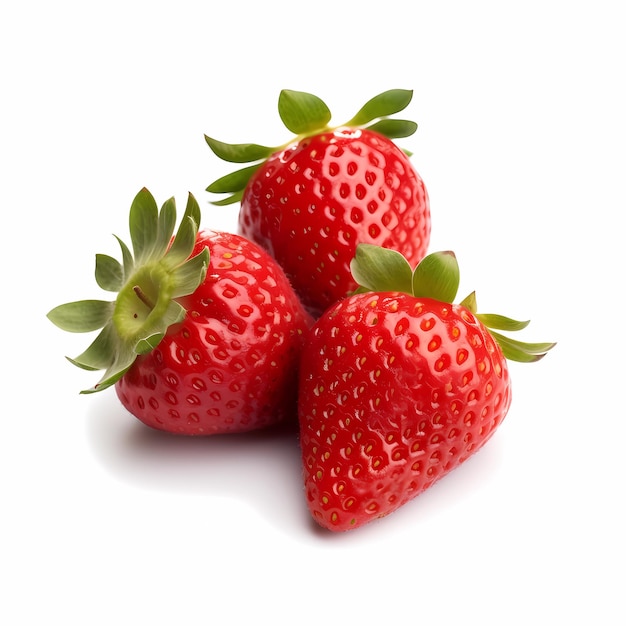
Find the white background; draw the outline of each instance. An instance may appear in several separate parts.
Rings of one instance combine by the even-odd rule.
[[[625,624],[624,408],[623,229],[625,159],[624,24],[619,1],[435,2],[366,1],[267,2],[107,1],[5,2],[0,11],[0,182],[2,194],[2,428],[0,434],[0,622],[7,625],[64,624],[415,624],[614,624]],[[291,435],[269,434],[193,440],[168,437],[148,430],[122,409],[113,392],[80,397],[77,392],[95,380],[63,359],[82,350],[87,338],[61,332],[44,315],[60,302],[102,295],[92,277],[95,252],[118,255],[113,233],[127,239],[127,211],[138,188],[148,186],[160,203],[174,195],[182,208],[189,190],[200,200],[205,227],[234,229],[236,208],[212,208],[205,186],[232,168],[213,157],[202,136],[278,145],[290,137],[277,116],[276,99],[282,87],[313,92],[328,102],[337,123],[349,118],[369,97],[389,88],[415,89],[406,116],[419,122],[417,134],[403,141],[430,192],[433,221],[432,249],[455,249],[461,265],[463,294],[477,288],[481,309],[534,320],[520,339],[559,341],[558,347],[538,365],[511,365],[515,399],[508,417],[489,445],[462,467],[392,516],[347,534],[335,535],[314,529],[304,505],[297,442]]]

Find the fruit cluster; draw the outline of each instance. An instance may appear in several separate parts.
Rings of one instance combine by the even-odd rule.
[[[410,103],[412,91],[389,90],[371,99],[347,123],[330,127],[331,113],[323,101],[310,93],[282,90],[278,103],[280,118],[295,136],[285,145],[229,144],[204,136],[209,147],[221,159],[246,166],[213,182],[206,191],[227,196],[213,204],[240,203],[238,234],[200,229],[201,210],[191,193],[178,228],[174,198],[159,207],[147,188],[139,191],[131,205],[129,223],[131,247],[118,238],[122,261],[96,254],[95,280],[102,289],[117,294],[113,300],[84,300],[55,307],[47,317],[61,329],[72,332],[100,331],[85,352],[69,361],[80,368],[105,371],[90,393],[113,386],[126,409],[149,427],[183,435],[213,435],[248,431],[290,421],[299,427],[306,499],[313,519],[333,532],[352,529],[393,512],[467,459],[486,443],[507,414],[512,397],[507,359],[531,363],[543,357],[555,344],[521,342],[501,333],[520,330],[528,324],[499,315],[478,313],[474,293],[455,305],[460,271],[453,252],[427,253],[431,227],[429,198],[422,179],[394,140],[414,133],[416,123],[391,117]]]

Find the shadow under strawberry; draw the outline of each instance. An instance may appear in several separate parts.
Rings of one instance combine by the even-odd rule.
[[[175,435],[150,428],[135,420],[131,420],[112,394],[92,404],[85,418],[87,438],[95,457],[112,477],[126,485],[142,490],[154,491],[167,495],[215,498],[215,515],[228,516],[229,512],[221,509],[221,498],[233,498],[252,508],[276,528],[291,534],[297,529],[305,529],[308,515],[302,495],[302,473],[297,429],[292,425],[278,425],[246,433],[220,434],[209,437],[191,437]]]

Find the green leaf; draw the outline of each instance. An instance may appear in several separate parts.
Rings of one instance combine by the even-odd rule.
[[[208,248],[204,248],[204,250],[187,261],[175,269],[173,273],[175,288],[172,297],[177,298],[193,293],[204,280],[207,270],[210,256]]]
[[[331,113],[327,105],[317,96],[304,92],[289,90],[282,90],[279,95],[278,106],[279,115],[284,124],[289,130],[297,135],[311,133],[315,131],[320,130],[327,126],[331,118]]]
[[[243,190],[238,191],[229,196],[216,201],[211,201],[211,204],[215,206],[225,206],[233,204],[237,202],[240,202],[243,196]]]
[[[167,328],[184,320],[187,313],[184,306],[175,300],[172,300],[167,308],[167,310],[163,316],[163,319]]]
[[[173,300],[168,303],[167,310],[159,317],[151,327],[144,328],[144,334],[135,338],[135,342],[128,342],[132,347],[132,352],[136,354],[145,354],[151,351],[162,341],[166,334],[169,327],[183,321],[186,315],[186,309],[179,303]]]
[[[123,263],[124,277],[125,281],[133,272],[135,266],[133,257],[131,252],[127,245],[118,237],[114,235],[120,246],[122,253]]]
[[[124,344],[120,344],[115,352],[113,361],[108,367],[100,381],[92,388],[80,392],[83,394],[98,392],[108,388],[116,383],[130,368],[136,359],[137,355],[132,348]]]
[[[413,292],[416,297],[426,297],[449,303],[453,302],[457,294],[460,280],[460,273],[458,264],[455,254],[449,251],[431,253],[419,263],[413,274]]]
[[[78,367],[88,370],[106,370],[98,384],[82,393],[91,393],[105,389],[118,381],[131,366],[138,353],[144,353],[154,348],[165,336],[169,327],[183,320],[186,314],[185,308],[173,298],[188,295],[195,291],[205,278],[209,261],[208,247],[192,258],[201,217],[200,207],[192,194],[188,195],[186,210],[175,237],[173,233],[176,223],[176,205],[173,197],[167,200],[159,210],[151,194],[144,188],[135,197],[131,206],[129,222],[133,248],[137,258],[120,238],[116,237],[122,252],[123,264],[105,254],[96,255],[96,280],[103,289],[118,292],[115,301],[85,300],[61,305],[48,312],[49,319],[62,329],[72,332],[87,332],[101,328],[102,330],[83,353],[69,361]]]
[[[170,198],[164,203],[158,216],[157,231],[156,237],[152,249],[151,258],[158,259],[163,257],[169,247],[176,223],[176,204],[174,198]]]
[[[205,140],[213,152],[220,158],[228,162],[239,163],[247,163],[268,158],[275,150],[274,148],[251,143],[237,144],[230,144],[222,142],[205,135]]]
[[[158,228],[158,208],[155,200],[151,193],[144,187],[136,196],[131,205],[129,221],[129,227],[135,262],[140,264],[150,256],[155,242]]]
[[[117,260],[110,256],[102,254],[96,254],[96,261],[95,276],[97,284],[104,290],[112,292],[118,292],[122,287],[124,280],[124,271],[122,266]]]
[[[415,133],[418,127],[416,123],[408,120],[389,119],[385,119],[368,126],[367,128],[391,139],[407,137]]]
[[[88,370],[94,370],[107,369],[114,359],[114,355],[117,349],[118,341],[112,322],[108,322],[87,349],[81,354],[73,359],[68,357],[68,360],[78,367]]]
[[[473,290],[466,298],[461,301],[460,305],[464,307],[468,310],[475,315],[477,312],[477,303],[476,294]]]
[[[198,203],[193,194],[189,191],[188,195],[186,207],[185,212],[183,216],[183,220],[188,217],[191,217],[199,229],[201,221],[201,211]]]
[[[392,115],[406,108],[412,99],[413,91],[409,90],[394,89],[386,91],[369,100],[346,125],[348,126],[363,126],[376,119]]]
[[[529,325],[529,320],[525,321],[519,321],[503,316],[495,314],[476,314],[476,316],[487,328],[492,329],[510,331],[517,331],[525,328]]]
[[[61,329],[70,332],[79,333],[90,332],[104,327],[111,317],[113,311],[115,306],[114,302],[103,301],[99,300],[83,300],[60,305],[51,310],[47,315],[48,319]]]
[[[201,213],[200,208],[193,194],[189,192],[185,211],[178,230],[169,250],[164,257],[164,262],[167,268],[173,269],[188,259],[193,250],[195,245],[201,217]]]
[[[537,343],[528,343],[515,340],[493,331],[489,331],[499,345],[506,359],[514,361],[528,363],[535,362],[543,358],[556,344],[547,342]]]
[[[163,317],[164,327],[166,329],[173,325],[181,322],[185,319],[186,311],[184,307],[179,303],[173,300],[169,304],[167,309]]]
[[[244,190],[251,177],[260,166],[260,164],[247,167],[228,174],[218,179],[209,185],[205,190],[211,193],[227,193],[236,192]]]
[[[412,285],[412,271],[409,263],[401,253],[375,245],[362,243],[357,246],[354,257],[351,262],[350,268],[355,281],[362,287],[370,291],[397,291],[411,293]]]
[[[139,355],[148,353],[152,351],[163,339],[165,335],[164,333],[155,333],[141,340],[136,344],[134,351]]]
[[[197,234],[197,225],[191,217],[186,217],[181,223],[169,250],[166,254],[163,261],[168,269],[172,269],[184,262],[192,252],[195,245]]]

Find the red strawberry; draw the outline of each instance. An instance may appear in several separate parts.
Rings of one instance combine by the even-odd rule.
[[[96,281],[105,290],[119,292],[115,301],[81,301],[58,306],[48,314],[51,321],[66,331],[83,332],[103,329],[88,349],[71,362],[88,370],[105,369],[104,376],[89,393],[115,385],[122,404],[141,421],[156,429],[188,435],[200,435],[251,430],[272,424],[291,416],[296,419],[297,364],[311,319],[300,303],[279,266],[262,248],[238,235],[203,230],[199,232],[200,209],[190,193],[186,211],[176,236],[172,238],[176,216],[174,199],[168,200],[159,211],[152,195],[144,188],[133,201],[129,224],[135,258],[121,240],[123,264],[103,254],[96,257]]]
[[[430,213],[428,195],[423,182],[408,157],[391,139],[411,135],[417,127],[413,122],[387,118],[408,105],[412,97],[412,91],[391,90],[374,97],[347,123],[333,128],[328,125],[331,117],[328,107],[317,96],[283,89],[278,100],[279,113],[285,125],[298,136],[284,146],[271,148],[252,144],[227,144],[205,137],[213,152],[225,160],[240,163],[262,161],[214,181],[206,190],[212,192],[233,194],[216,205],[240,201],[239,231],[268,250],[280,263],[305,305],[316,315],[357,287],[348,268],[358,243],[367,242],[400,251],[411,263],[416,264],[426,253],[430,236]]]
[[[515,341],[489,329],[518,330],[528,324],[499,316],[477,314],[473,294],[460,304],[451,304],[458,287],[458,267],[453,253],[437,253],[426,257],[413,272],[402,255],[364,244],[358,247],[353,267],[354,275],[366,289],[334,305],[315,323],[302,356],[299,399],[299,416],[307,503],[316,522],[334,532],[355,528],[395,511],[466,460],[484,445],[505,417],[512,398],[506,358],[529,362],[540,359],[554,344],[529,344]]]

